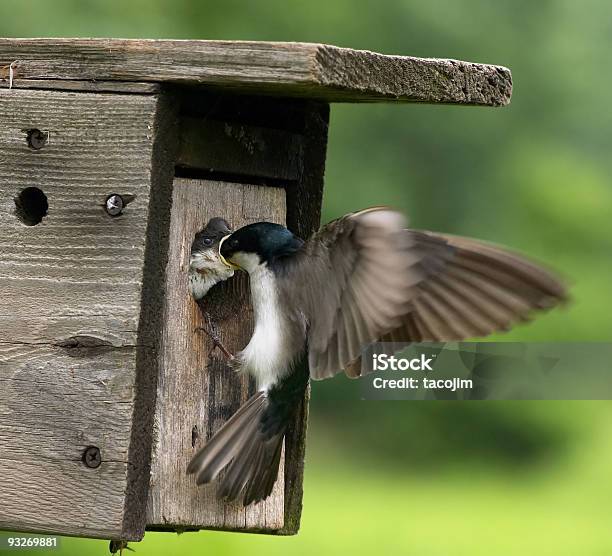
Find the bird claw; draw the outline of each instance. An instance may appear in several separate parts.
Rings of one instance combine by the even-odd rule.
[[[109,551],[113,556],[119,553],[119,556],[123,556],[123,551],[126,550],[131,552],[135,552],[135,550],[129,546],[127,541],[121,540],[111,540],[109,544]]]
[[[197,327],[194,332],[197,331],[204,331],[209,337],[213,341],[213,347],[211,352],[218,348],[225,357],[229,361],[230,365],[236,360],[235,356],[226,348],[221,340],[219,335],[214,327],[202,326],[204,327]]]

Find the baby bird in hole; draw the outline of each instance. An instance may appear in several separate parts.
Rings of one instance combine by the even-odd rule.
[[[196,234],[191,246],[189,269],[188,274],[190,291],[200,308],[206,325],[197,329],[205,332],[211,339],[215,348],[219,348],[225,356],[231,359],[232,355],[224,346],[219,336],[216,323],[220,314],[224,313],[223,300],[218,296],[211,296],[204,302],[204,298],[215,285],[228,279],[234,275],[234,269],[222,260],[219,253],[219,246],[221,239],[231,234],[232,230],[226,220],[217,216],[209,220],[205,227]],[[228,305],[227,300],[224,305]]]

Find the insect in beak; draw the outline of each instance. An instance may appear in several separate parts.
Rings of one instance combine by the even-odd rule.
[[[219,252],[218,250],[220,260],[227,266],[230,268],[237,270],[241,270],[243,269],[239,266],[225,259],[221,253],[221,248],[223,244],[223,242],[232,234],[228,234],[230,235],[225,236],[220,240],[219,245]]]

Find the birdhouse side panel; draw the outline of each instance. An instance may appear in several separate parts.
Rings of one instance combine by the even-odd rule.
[[[151,183],[154,133],[158,97],[154,95],[104,94],[13,89],[0,92],[0,349],[0,529],[34,531],[108,538],[131,536],[125,529],[126,492],[130,492],[129,453],[134,408],[137,353],[152,347],[139,344],[138,334]]]

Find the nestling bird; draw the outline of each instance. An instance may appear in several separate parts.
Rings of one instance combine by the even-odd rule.
[[[197,233],[191,247],[189,271],[189,282],[191,293],[196,300],[203,298],[214,285],[233,276],[235,270],[222,261],[219,255],[219,244],[221,239],[231,233],[229,225],[224,219],[219,217],[210,219],[204,229]]]
[[[220,255],[234,268],[248,272],[255,319],[254,332],[247,346],[233,360],[238,369],[256,378],[258,390],[191,460],[187,471],[196,475],[198,485],[213,481],[226,466],[219,495],[231,500],[240,499],[245,506],[269,497],[277,477],[283,437],[296,411],[310,377],[316,380],[331,377],[343,369],[349,377],[361,376],[361,350],[373,342],[455,341],[487,335],[528,319],[533,312],[550,308],[566,298],[566,287],[551,273],[522,256],[478,240],[407,228],[403,215],[387,208],[374,208],[347,215],[326,225],[306,242],[281,225],[263,222],[247,225],[221,240]]]
[[[222,218],[216,217],[209,220],[207,224],[195,237],[191,247],[189,270],[189,286],[192,295],[199,305],[206,325],[196,330],[203,330],[211,338],[214,348],[218,347],[225,356],[232,357],[231,353],[227,350],[221,341],[216,328],[216,319],[211,314],[211,307],[218,317],[218,309],[224,306],[228,307],[228,303],[217,297],[213,303],[201,303],[202,299],[206,296],[212,287],[234,275],[234,269],[222,260],[219,251],[220,241],[231,233],[230,225]]]

